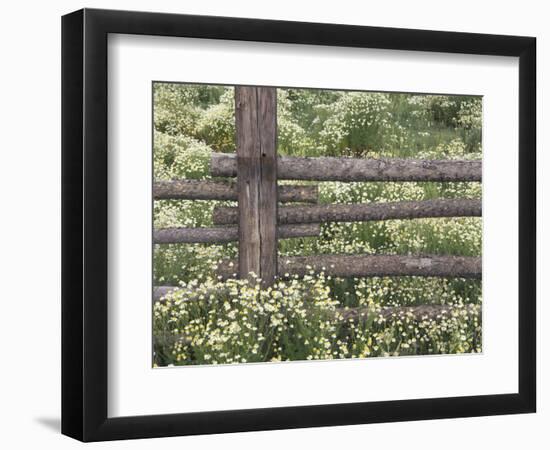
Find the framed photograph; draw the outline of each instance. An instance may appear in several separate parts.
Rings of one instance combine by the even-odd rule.
[[[536,39],[523,37],[246,19],[84,9],[62,17],[62,206],[62,433],[83,441],[93,441],[535,412],[536,394],[535,227]]]

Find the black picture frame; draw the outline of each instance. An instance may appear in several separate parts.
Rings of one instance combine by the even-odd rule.
[[[536,86],[536,38],[530,37],[462,33],[234,18],[84,9],[62,17],[62,433],[83,441],[91,441],[341,425],[535,412],[536,404]],[[181,37],[438,52],[519,57],[519,293],[519,380],[518,393],[473,396],[287,407],[109,418],[107,414],[108,387],[107,372],[107,191],[107,37],[109,33]]]

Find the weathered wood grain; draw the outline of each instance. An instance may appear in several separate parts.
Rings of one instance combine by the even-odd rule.
[[[431,255],[413,256],[390,255],[318,255],[303,257],[279,257],[279,273],[281,277],[292,276],[302,277],[311,273],[323,273],[334,277],[351,278],[355,277],[396,276],[445,277],[481,278],[482,271],[481,258],[477,257]],[[238,270],[235,262],[225,261],[218,266],[217,273],[225,279],[234,278]]]
[[[376,159],[333,157],[279,157],[277,165],[279,179],[356,182],[369,181],[464,181],[480,182],[482,178],[482,164],[480,160],[429,160],[407,159]],[[211,172],[213,176],[222,176],[229,177],[236,176],[237,164],[235,154],[212,153]]]
[[[176,199],[234,201],[238,200],[238,192],[236,183],[210,180],[198,180],[178,179],[180,180],[160,181],[155,182],[153,186],[153,195],[155,200]],[[318,185],[278,185],[278,199],[282,202],[292,202],[317,203],[318,199]]]
[[[260,181],[259,212],[261,243],[260,256],[260,277],[267,286],[277,277],[278,241],[277,213],[278,209],[277,170],[277,90],[273,88],[261,88],[257,87],[258,103],[260,151],[261,158],[260,165]]]
[[[155,229],[153,235],[153,241],[157,244],[188,243],[207,243],[211,244],[232,242],[239,240],[238,227],[234,226],[228,227],[211,227],[191,228],[179,227],[159,229]],[[310,237],[319,236],[320,232],[320,224],[288,224],[278,226],[278,239],[305,237]]]
[[[431,218],[454,217],[481,216],[482,212],[481,200],[473,199],[438,199],[434,200],[390,202],[386,203],[339,204],[288,206],[278,208],[278,220],[279,224],[300,223],[342,222],[371,221],[397,219]],[[216,225],[233,224],[238,220],[237,208],[229,207],[215,207],[213,214],[213,220]]]
[[[235,87],[235,108],[237,155],[236,170],[238,193],[239,259],[239,278],[248,278],[252,272],[260,277],[265,284],[270,284],[277,274],[277,173],[276,153],[277,143],[276,88],[246,87]]]

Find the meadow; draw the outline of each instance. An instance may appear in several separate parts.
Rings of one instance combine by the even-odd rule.
[[[280,279],[267,290],[248,280],[220,280],[215,269],[220,260],[237,257],[237,244],[169,244],[155,245],[153,253],[154,284],[182,287],[153,308],[154,366],[161,366],[374,357],[482,352],[481,280],[454,278],[384,277],[342,279],[312,273],[303,278]],[[358,158],[481,159],[482,105],[480,97],[294,89],[278,89],[278,154],[294,156],[346,156]],[[160,83],[154,83],[154,180],[189,179],[208,179],[211,152],[235,152],[234,97],[233,87]],[[430,254],[480,256],[482,244],[482,218],[468,217],[323,224],[320,236],[279,240],[279,258],[296,255],[341,254]],[[369,182],[359,183],[325,182],[319,184],[319,203],[361,203],[440,198],[481,198],[481,182]],[[236,206],[236,202],[189,200],[162,200],[154,202],[154,228],[212,226],[212,210],[217,205]],[[382,315],[379,311],[388,306],[425,305],[454,305],[452,313],[420,318],[407,314]],[[340,311],[357,307],[367,308],[370,313],[361,319],[343,317]]]

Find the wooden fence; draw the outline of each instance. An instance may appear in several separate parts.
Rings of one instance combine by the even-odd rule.
[[[279,239],[320,235],[320,223],[451,217],[481,216],[481,201],[469,199],[444,199],[382,203],[348,204],[318,204],[318,187],[314,185],[278,185],[278,180],[334,181],[347,182],[384,181],[430,181],[435,182],[460,181],[481,182],[481,161],[459,160],[439,160],[277,157],[277,120],[276,89],[263,87],[235,87],[236,154],[211,154],[211,176],[237,179],[229,181],[172,180],[154,183],[154,199],[238,200],[238,207],[216,207],[213,214],[214,227],[154,229],[155,244],[180,243],[219,243],[239,241],[238,261],[224,261],[217,269],[222,278],[238,277],[245,279],[253,275],[260,277],[265,287],[279,277],[303,276],[312,270],[336,277],[408,276],[481,278],[481,257],[429,255],[322,255],[310,257],[287,257],[278,261],[277,243]],[[410,312],[414,317],[447,314],[450,307],[442,305],[423,305],[419,307],[399,308],[395,310]],[[159,286],[154,288],[154,301],[160,301],[177,287]],[[362,317],[358,312],[346,316]],[[286,207],[278,203],[292,203]],[[384,314],[392,314],[389,308]]]

